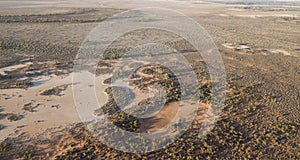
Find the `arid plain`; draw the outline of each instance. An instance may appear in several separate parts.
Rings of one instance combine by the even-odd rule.
[[[67,1],[0,1],[0,143],[0,159],[256,159],[299,159],[300,93],[300,4],[296,2],[248,3],[239,2],[181,1],[166,0],[152,1],[122,1],[110,0]],[[201,138],[197,137],[204,115],[208,114],[211,95],[211,81],[204,60],[195,56],[194,48],[187,43],[182,38],[167,32],[151,29],[133,32],[121,37],[109,47],[97,64],[96,90],[102,100],[100,105],[113,122],[129,131],[136,132],[147,132],[160,128],[170,121],[178,108],[179,93],[176,79],[169,70],[157,65],[147,65],[138,69],[130,81],[137,98],[141,98],[139,105],[146,105],[149,100],[142,98],[152,84],[173,84],[164,86],[167,94],[166,106],[151,119],[139,120],[117,111],[110,89],[110,76],[119,58],[135,45],[155,42],[171,46],[182,53],[190,63],[194,70],[200,83],[197,94],[200,98],[198,105],[199,109],[197,117],[186,133],[173,143],[160,150],[144,154],[126,153],[110,148],[91,136],[81,123],[73,98],[72,87],[78,84],[72,80],[74,62],[79,49],[89,32],[100,23],[116,14],[132,9],[144,7],[155,7],[173,9],[190,17],[200,24],[210,35],[220,52],[226,69],[227,85],[225,107],[215,126],[207,136]],[[129,98],[125,91],[120,89],[120,97]]]

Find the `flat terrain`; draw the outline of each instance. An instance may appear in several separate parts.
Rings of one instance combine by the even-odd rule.
[[[289,2],[263,4],[257,3],[251,4],[202,1],[126,1],[104,0],[100,2],[92,0],[91,1],[0,1],[0,143],[0,159],[164,159],[255,159],[300,159],[299,140],[300,116],[300,7],[297,3]],[[202,58],[197,57],[193,47],[188,44],[181,38],[168,32],[152,29],[135,31],[121,37],[110,46],[99,60],[96,77],[96,86],[89,85],[82,88],[83,92],[94,86],[101,107],[113,123],[125,130],[135,132],[151,132],[162,128],[173,119],[180,105],[180,87],[176,78],[170,71],[162,66],[150,64],[139,68],[130,79],[131,91],[116,87],[120,103],[127,104],[132,97],[139,100],[134,104],[149,112],[153,110],[149,104],[150,99],[145,98],[155,85],[160,84],[166,91],[166,106],[159,112],[150,112],[147,118],[137,118],[120,111],[116,104],[116,98],[111,95],[114,88],[110,88],[111,75],[120,57],[133,46],[153,42],[168,45],[181,52],[191,65],[198,78],[199,86],[195,94],[200,97],[199,103],[194,104],[199,108],[196,118],[186,133],[173,143],[160,150],[144,154],[126,153],[110,148],[96,140],[82,125],[74,103],[72,87],[79,84],[72,80],[74,61],[81,45],[91,30],[107,18],[127,10],[141,7],[162,7],[176,10],[190,16],[208,32],[221,53],[226,70],[228,84],[225,107],[215,126],[207,136],[199,138],[198,133],[205,116],[210,114],[211,83],[208,71]],[[88,108],[92,115],[97,116],[97,108]],[[139,112],[140,110],[128,110],[132,112]],[[137,63],[127,64],[132,67]]]

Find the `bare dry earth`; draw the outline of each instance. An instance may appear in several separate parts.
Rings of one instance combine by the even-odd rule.
[[[12,154],[17,147],[22,146],[39,144],[43,151],[37,151],[30,147],[32,156],[44,158],[40,153],[49,153],[49,157],[54,158],[58,155],[64,158],[77,156],[83,152],[92,155],[101,155],[101,158],[110,158],[114,159],[128,157],[133,155],[126,155],[110,150],[104,156],[98,149],[93,153],[89,153],[85,142],[89,142],[88,134],[81,135],[75,132],[82,130],[76,128],[66,132],[65,127],[80,121],[73,102],[72,87],[71,72],[72,65],[61,69],[58,62],[66,63],[73,60],[81,43],[92,28],[96,26],[95,20],[102,20],[125,9],[140,7],[165,7],[178,10],[193,18],[207,30],[214,40],[221,51],[227,71],[230,92],[228,98],[228,102],[241,98],[233,105],[228,105],[223,116],[225,120],[231,117],[230,121],[237,120],[241,126],[233,131],[252,131],[243,143],[247,145],[241,154],[248,152],[255,154],[262,153],[264,158],[275,158],[267,155],[270,150],[283,159],[287,155],[299,158],[297,146],[299,146],[299,102],[300,78],[299,67],[300,29],[298,20],[300,11],[267,11],[243,9],[241,5],[227,5],[216,3],[200,3],[176,1],[151,1],[146,3],[142,1],[121,1],[105,0],[100,3],[93,1],[81,1],[77,3],[73,1],[21,1],[0,1],[0,14],[3,19],[0,24],[1,40],[6,47],[0,51],[1,81],[1,88],[6,87],[7,76],[11,75],[13,80],[25,78],[29,78],[34,85],[20,89],[0,89],[1,108],[0,131],[2,140],[8,137],[17,137],[17,143],[9,145],[10,151],[1,150],[1,157],[8,158],[25,158],[29,156],[26,150],[16,157]],[[265,55],[259,54],[240,54],[221,45],[225,43],[245,43],[255,49],[266,49],[283,50],[289,54],[283,55],[278,53]],[[38,67],[34,69],[34,74],[30,74],[30,64],[24,64],[19,61],[30,58],[30,62],[53,63],[53,68],[50,74],[42,75],[36,73],[45,71]],[[21,15],[29,15],[34,22],[25,21],[10,23],[4,21],[7,15],[15,16],[19,19]],[[218,147],[212,157],[217,158],[218,153],[226,154],[230,153],[226,156],[233,157],[237,150],[228,151]],[[50,17],[50,20],[39,22],[34,21],[34,15],[44,15],[55,14],[59,16]],[[125,41],[128,37],[121,37],[119,45],[129,45],[139,39],[139,34],[133,36],[132,41]],[[252,111],[251,105],[263,106],[259,115],[247,114],[248,110]],[[81,21],[54,22],[62,16],[67,15]],[[264,98],[254,103],[246,96],[253,93]],[[149,125],[150,130],[160,128],[170,117],[166,117],[161,123]],[[297,132],[288,130],[291,137],[284,134],[280,135],[281,131],[285,133],[285,126],[295,128]],[[43,143],[37,142],[44,136],[34,137],[41,134],[50,134]],[[103,87],[99,87],[100,98],[104,98]],[[154,154],[142,155],[146,157],[165,155],[160,153]],[[261,150],[254,149],[265,143],[264,138],[267,142]],[[261,137],[261,133],[267,135],[271,134],[270,143],[268,137]],[[157,114],[158,118],[165,117],[165,113]],[[277,131],[278,127],[284,126],[278,130],[279,136],[271,130]],[[161,40],[167,40],[166,35],[161,35]],[[210,153],[201,153],[203,159]],[[287,17],[296,17],[296,20],[285,18]],[[238,94],[240,88],[245,94]],[[90,21],[83,23],[79,22],[86,19]],[[237,144],[236,148],[242,148],[241,144]],[[254,138],[250,135],[258,135],[259,138]],[[53,150],[48,148],[53,146],[57,147]],[[248,92],[247,87],[254,88]],[[166,112],[170,112],[169,108],[165,108]],[[47,141],[53,138],[53,143]],[[145,41],[152,41],[151,37]],[[58,75],[54,72],[63,72]],[[272,138],[277,139],[274,143]],[[200,147],[199,149],[194,152],[200,152]],[[152,36],[152,33],[145,36]],[[46,95],[41,95],[44,91]],[[133,157],[138,158],[135,154]]]

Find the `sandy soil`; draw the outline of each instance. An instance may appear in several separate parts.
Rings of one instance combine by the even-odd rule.
[[[33,136],[45,130],[63,128],[74,123],[82,122],[75,107],[72,90],[72,86],[77,84],[72,82],[72,74],[67,74],[62,76],[50,75],[36,77],[32,79],[34,86],[27,89],[10,89],[0,90],[0,97],[2,114],[9,114],[11,113],[24,116],[22,119],[15,121],[10,121],[7,117],[0,120],[0,124],[6,126],[0,132],[0,141],[8,137],[12,137],[20,135],[24,133]],[[104,0],[100,2],[96,0],[78,1],[80,0],[73,1],[69,0],[63,1],[54,0],[56,1],[21,1],[0,1],[0,13],[11,14],[18,14],[26,12],[26,14],[44,14],[53,13],[54,9],[49,9],[52,7],[62,7],[59,9],[55,9],[55,13],[63,13],[71,11],[63,7],[85,7],[89,8],[98,7],[126,8],[149,7],[161,7],[175,9],[184,13],[190,16],[195,16],[200,17],[204,15],[214,15],[223,17],[234,16],[247,17],[282,16],[291,16],[291,13],[276,13],[276,14],[265,12],[256,12],[250,15],[245,10],[241,9],[229,10],[233,5],[226,5],[225,9],[223,4],[214,4],[213,10],[210,3],[205,3],[197,5],[193,2],[187,2],[177,1],[173,3],[166,1],[156,2],[158,1],[149,1],[147,2],[135,0],[131,1],[128,0],[124,1]],[[144,119],[143,124],[144,128],[141,130],[150,131],[155,131],[161,128],[170,122],[176,115],[179,106],[176,102],[168,105],[150,119]],[[67,85],[66,89],[62,91],[59,95],[44,96],[40,94],[45,91],[63,85]],[[29,63],[26,63],[17,65],[5,67],[0,69],[0,74],[4,75],[8,72],[31,65]],[[99,83],[100,85],[95,87],[99,94],[97,99],[101,99],[101,103],[105,102],[106,96],[103,90],[108,87],[103,84]],[[281,53],[288,56],[292,54],[282,49],[268,50],[269,54],[276,53]],[[29,33],[28,35],[42,40],[48,34],[55,34],[56,30],[51,32],[48,32],[41,36],[35,35]],[[137,99],[143,99],[147,94],[138,94]],[[25,111],[23,108],[27,104],[33,108]],[[15,27],[18,28],[21,26],[9,24],[7,28]],[[198,117],[197,120],[199,123],[203,121],[204,117]],[[19,32],[21,38],[24,33],[22,27]],[[18,8],[20,13],[10,9],[12,8]],[[96,81],[104,80],[103,77],[98,77]],[[82,24],[77,24],[78,28],[83,29]],[[55,37],[55,39],[62,39],[63,35]],[[207,104],[200,104],[200,107],[205,108]],[[42,29],[54,27],[53,26],[46,26]],[[35,8],[33,11],[27,8]],[[93,113],[93,109],[87,112]],[[65,24],[62,28],[66,26],[71,24]],[[181,116],[186,116],[183,112]],[[76,36],[80,34],[85,35],[79,32]],[[69,29],[64,33],[67,34]],[[60,23],[57,27],[61,27]]]
[[[25,116],[24,118],[18,121],[14,122],[10,122],[5,119],[0,121],[2,123],[6,124],[8,127],[1,131],[1,139],[2,139],[8,136],[15,136],[25,132],[30,135],[33,135],[45,129],[65,125],[79,121],[75,107],[72,97],[71,87],[68,87],[64,92],[64,96],[41,96],[40,93],[45,90],[53,88],[54,86],[67,84],[72,83],[70,74],[69,76],[61,77],[51,76],[47,77],[43,77],[41,81],[46,81],[43,84],[26,89],[28,90],[18,89],[8,89],[0,91],[1,95],[1,103],[6,113],[17,113]],[[33,112],[23,110],[23,105],[30,103],[36,107]],[[3,94],[10,96],[10,99],[3,100]]]
[[[296,55],[292,54],[289,52],[285,50],[281,49],[252,49],[256,52],[255,53],[251,53],[250,55],[257,54],[267,55],[276,54],[281,54],[285,56],[290,56],[299,57]],[[248,50],[252,48],[246,45],[238,45],[231,43],[226,43],[221,45],[223,46],[223,47],[234,50],[236,48],[238,51],[235,52],[242,54],[247,54],[242,50],[246,50],[244,49]]]
[[[7,75],[6,71],[7,72],[10,72],[15,70],[23,68],[34,63],[30,62],[27,62],[27,63],[15,65],[6,67],[0,69],[0,74],[3,75]]]
[[[36,77],[32,79],[34,86],[27,89],[6,89],[0,90],[0,94],[1,106],[3,110],[1,113],[11,113],[24,116],[21,120],[14,121],[10,121],[6,118],[0,120],[0,123],[5,125],[5,128],[0,131],[0,140],[3,140],[7,137],[14,137],[25,133],[32,136],[36,134],[44,131],[50,128],[63,128],[74,123],[81,122],[75,106],[73,97],[72,88],[73,85],[80,85],[72,82],[72,74],[68,74],[61,76],[52,75],[42,76]],[[65,90],[63,90],[57,95],[41,95],[42,92],[52,89],[59,86],[65,86]],[[103,93],[106,87],[101,83],[95,88],[99,93]],[[97,98],[104,100],[106,99],[105,94],[99,94]],[[15,66],[4,68],[6,69],[19,68]],[[103,80],[103,78],[99,76],[96,80]],[[28,106],[26,110],[24,106]]]

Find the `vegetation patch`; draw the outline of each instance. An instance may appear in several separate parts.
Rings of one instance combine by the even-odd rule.
[[[41,93],[40,94],[40,95],[45,96],[63,96],[63,92],[72,84],[68,84],[64,85],[58,86],[57,87],[47,90],[46,90]]]

